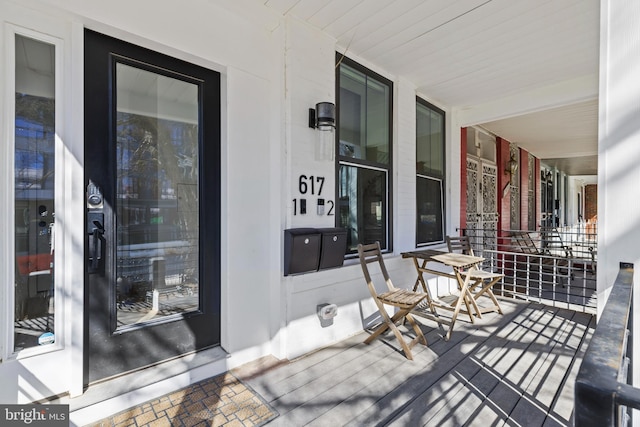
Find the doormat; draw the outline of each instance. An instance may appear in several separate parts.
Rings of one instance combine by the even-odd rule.
[[[201,426],[228,426],[257,427],[263,425],[280,415],[263,398],[250,387],[228,372],[221,375],[207,379],[124,411],[89,425],[93,427],[117,427],[134,426],[138,427]]]

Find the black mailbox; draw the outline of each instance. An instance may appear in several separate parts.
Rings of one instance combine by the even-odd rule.
[[[318,229],[322,237],[320,258],[319,269],[325,269],[339,267],[343,265],[347,244],[347,233],[346,229],[340,228],[326,228],[322,229]]]
[[[311,228],[297,228],[285,230],[284,240],[284,276],[305,272],[318,271],[320,257],[321,235],[317,229]]]

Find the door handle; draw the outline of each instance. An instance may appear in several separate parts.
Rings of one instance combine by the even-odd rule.
[[[97,271],[99,263],[99,261],[102,257],[101,255],[102,237],[104,234],[104,229],[99,227],[95,227],[92,232],[93,254],[91,261],[91,268],[93,271]]]
[[[87,227],[87,232],[90,238],[89,245],[89,265],[88,267],[89,273],[96,273],[99,269],[99,263],[102,258],[104,233],[104,214],[101,212],[89,212],[87,219],[88,222]]]

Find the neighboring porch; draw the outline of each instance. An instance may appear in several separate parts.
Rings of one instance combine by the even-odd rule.
[[[460,233],[469,237],[474,252],[486,258],[483,268],[504,274],[504,279],[494,286],[494,292],[505,297],[547,304],[547,305],[595,314],[597,309],[596,279],[597,275],[597,232],[595,228],[586,232],[582,224],[570,227],[555,227],[530,230],[462,229]]]
[[[595,325],[595,319],[592,315],[538,304],[501,299],[504,316],[492,312],[473,324],[461,317],[449,342],[442,340],[443,331],[433,322],[419,318],[429,346],[417,345],[413,348],[415,360],[406,359],[392,333],[368,345],[363,344],[366,332],[293,361],[253,375],[248,367],[235,373],[267,400],[280,415],[269,426],[336,425],[452,425],[496,425],[500,424],[533,426],[572,425],[574,401],[574,380]]]

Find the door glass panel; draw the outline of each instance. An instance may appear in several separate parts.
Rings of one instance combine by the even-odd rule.
[[[117,108],[117,183],[116,214],[117,218],[116,295],[118,327],[154,321],[199,309],[199,265],[198,134],[198,85],[121,63],[116,63]]]
[[[55,46],[16,34],[15,41],[16,62],[15,73],[15,149],[14,153],[15,213],[15,313],[14,350],[52,343],[54,328],[53,269],[54,237],[54,188],[55,166],[54,148],[55,134]]]

